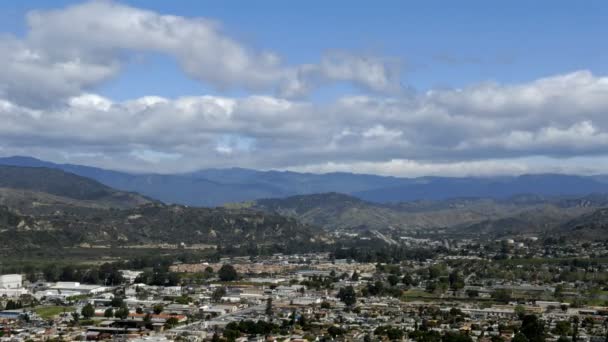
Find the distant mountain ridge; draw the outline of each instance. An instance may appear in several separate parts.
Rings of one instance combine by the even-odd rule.
[[[282,198],[297,195],[334,192],[348,194],[369,202],[382,203],[392,203],[423,200],[442,200],[453,198],[476,197],[501,199],[524,193],[541,196],[558,196],[565,195],[582,196],[592,193],[608,193],[608,176],[585,176],[550,174],[491,177],[462,177],[458,178],[442,177],[403,178],[349,173],[331,173],[323,174],[301,173],[286,171],[262,171],[238,168],[218,169],[209,169],[183,174],[134,174],[72,164],[57,164],[28,157],[17,157],[0,158],[0,165],[10,165],[53,168],[90,178],[110,187],[130,192],[136,192],[164,202],[196,206],[215,206],[267,198]]]
[[[608,238],[608,214],[603,214],[608,203],[608,194],[591,194],[583,197],[561,196],[544,196],[524,194],[502,199],[480,198],[456,198],[445,200],[404,202],[396,204],[382,204],[364,201],[348,195],[333,193],[325,194],[299,195],[281,199],[264,199],[243,203],[243,207],[296,218],[304,223],[319,226],[329,231],[343,230],[360,232],[374,230],[380,231],[398,236],[421,233],[440,232],[453,235],[492,238],[508,236],[533,235],[543,236],[552,234],[567,235],[573,231],[583,231],[576,234],[585,238]],[[596,236],[590,236],[590,232],[595,232]]]
[[[7,166],[0,165],[0,204],[23,207],[35,203],[49,205],[76,205],[87,207],[130,208],[145,204],[152,203],[153,201],[138,194],[116,190],[91,179],[57,169],[41,167]]]

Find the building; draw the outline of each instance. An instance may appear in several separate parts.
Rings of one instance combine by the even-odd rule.
[[[22,275],[18,274],[8,274],[6,275],[0,275],[0,289],[18,289],[22,288],[22,281],[23,283]]]
[[[0,297],[4,296],[9,297],[18,297],[21,295],[26,294],[29,292],[21,286],[23,281],[21,274],[9,274],[5,275],[0,275]]]

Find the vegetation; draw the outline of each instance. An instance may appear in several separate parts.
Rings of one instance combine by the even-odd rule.
[[[219,270],[218,273],[219,279],[222,281],[233,281],[238,280],[238,274],[236,270],[233,266],[228,264],[224,264]]]

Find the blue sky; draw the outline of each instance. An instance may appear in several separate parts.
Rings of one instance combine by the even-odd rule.
[[[96,1],[36,1],[0,2],[0,113],[0,119],[7,123],[0,130],[0,155],[25,154],[47,159],[138,171],[177,172],[209,167],[241,167],[300,170],[316,172],[339,171],[366,172],[404,176],[427,175],[481,175],[550,172],[591,174],[608,172],[608,99],[607,1],[465,1],[459,2],[437,1],[109,1]]]
[[[297,64],[315,62],[320,54],[327,50],[340,49],[399,57],[404,60],[403,83],[420,90],[438,87],[458,87],[477,82],[496,81],[503,83],[520,82],[574,70],[587,69],[599,74],[606,74],[608,70],[608,45],[601,38],[608,36],[608,3],[604,1],[505,1],[501,2],[481,1],[448,2],[444,1],[384,1],[377,3],[366,1],[188,1],[121,1],[136,7],[179,16],[212,18],[222,23],[223,30],[234,38],[251,46],[279,51],[288,63]],[[117,99],[125,99],[152,94],[171,97],[204,93],[226,93],[186,77],[171,58],[159,55],[148,55],[138,62],[130,64],[120,76],[101,86],[99,93]],[[24,16],[29,10],[59,8],[79,1],[25,1],[0,3],[0,31],[23,35],[26,30]],[[340,93],[351,88],[330,86],[325,92]],[[242,95],[242,92],[227,92],[231,95]]]

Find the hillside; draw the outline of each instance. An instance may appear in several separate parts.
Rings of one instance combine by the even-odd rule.
[[[600,240],[608,239],[608,208],[602,208],[575,218],[562,224],[556,229],[556,233],[567,236],[570,238],[577,239]]]
[[[576,218],[590,213],[599,208],[608,205],[608,195],[594,194],[583,197],[520,195],[501,200],[478,198],[461,198],[432,201],[415,201],[392,204],[380,204],[364,201],[348,195],[330,193],[328,194],[302,195],[279,199],[264,199],[246,203],[241,205],[251,208],[292,217],[306,223],[320,226],[329,231],[340,230],[353,230],[357,231],[376,230],[398,234],[425,233],[440,230],[448,234],[464,236],[492,238],[528,234],[540,235],[552,232],[558,227]]]
[[[295,220],[276,215],[243,210],[197,208],[151,204],[132,209],[120,210],[94,209],[83,211],[66,211],[45,215],[31,216],[19,215],[5,208],[0,213],[0,223],[3,227],[0,231],[0,251],[9,252],[19,250],[60,248],[82,246],[129,246],[184,243],[188,245],[203,244],[231,246],[249,248],[264,248],[268,246],[274,248],[304,249],[331,242],[329,238],[317,228],[301,224]]]
[[[39,167],[24,167],[0,166],[0,254],[12,255],[15,251],[45,251],[82,246],[154,246],[162,244],[196,244],[256,248],[288,249],[308,248],[330,242],[329,238],[319,229],[276,214],[268,214],[249,210],[216,208],[198,208],[175,205],[167,205],[147,199],[137,194],[118,191],[89,179],[59,170]]]
[[[355,197],[336,193],[294,196],[283,199],[265,199],[252,202],[247,205],[251,208],[268,212],[274,212],[295,218],[309,224],[318,225],[328,230],[345,229],[370,230],[388,230],[402,232],[424,231],[429,229],[450,227],[471,224],[498,217],[503,217],[516,210],[516,206],[509,204],[502,204],[493,200],[483,199],[456,199],[445,201],[422,201],[401,203],[393,205],[386,205],[363,201]]]
[[[151,203],[152,201],[138,194],[115,190],[96,181],[83,177],[59,170],[39,167],[28,167],[0,166],[0,203],[15,208],[30,208],[48,205],[52,206],[63,205],[91,207],[124,208],[129,208],[144,204]]]

